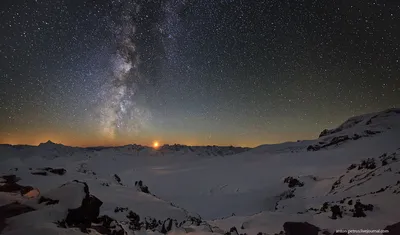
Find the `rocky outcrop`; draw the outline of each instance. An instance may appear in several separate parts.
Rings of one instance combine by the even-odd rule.
[[[55,200],[48,198],[42,196],[42,197],[39,198],[38,203],[40,204],[44,203],[45,205],[49,205],[58,204],[59,202],[59,200]]]
[[[299,187],[303,187],[304,185],[304,183],[293,177],[289,176],[284,179],[284,183],[287,183],[289,188]]]
[[[16,183],[21,179],[13,175],[4,175],[0,177],[0,192],[18,192],[22,195],[24,195],[34,189],[33,187],[29,186],[22,186]]]
[[[113,176],[115,181],[120,185],[124,185],[121,183],[121,179],[117,174],[113,174],[115,175]]]
[[[384,229],[384,230],[388,230],[389,232],[384,234],[389,235],[399,235],[400,233],[400,222],[390,225],[386,226]]]
[[[373,158],[369,158],[365,160],[362,160],[361,164],[358,166],[358,170],[365,169],[374,169],[376,168],[375,159]]]
[[[354,204],[353,217],[366,217],[365,211],[372,211],[374,207],[372,204],[363,204],[359,201],[358,201]]]
[[[117,221],[106,215],[104,215],[96,219],[96,224],[91,226],[91,228],[95,230],[99,233],[101,234],[114,235],[125,235],[127,234],[123,228]]]
[[[82,203],[81,207],[74,209],[69,210],[67,216],[65,220],[66,224],[70,227],[78,227],[85,231],[86,229],[91,227],[91,223],[96,221],[96,220],[99,215],[100,209],[101,204],[102,206],[102,201],[101,201],[97,198],[94,196],[90,195],[83,200]]]
[[[35,171],[30,173],[33,175],[39,175],[46,176],[50,174],[48,173],[59,175],[64,175],[67,171],[63,168],[56,168],[47,167],[43,168],[39,168]]]
[[[333,219],[342,218],[342,212],[339,206],[337,205],[335,205],[331,207],[332,216],[330,217]]]
[[[148,188],[148,186],[144,185],[142,181],[140,179],[139,181],[135,181],[135,187],[136,187],[138,191],[148,194],[150,194],[150,192]]]
[[[0,233],[7,225],[5,221],[6,219],[26,213],[36,210],[31,207],[15,202],[16,203],[12,203],[2,206],[0,206]]]
[[[361,138],[368,137],[381,133],[381,131],[368,130],[362,131],[364,132],[353,134],[352,136],[346,135],[336,136],[328,140],[318,142],[318,144],[310,145],[307,147],[307,151],[317,151],[326,148],[330,146],[337,146],[346,142],[350,140],[357,140]],[[325,130],[321,133],[320,137],[321,137],[335,133],[337,132],[332,133],[326,130]]]
[[[318,235],[318,234],[321,229],[307,222],[285,222],[283,226],[284,230],[286,235]]]

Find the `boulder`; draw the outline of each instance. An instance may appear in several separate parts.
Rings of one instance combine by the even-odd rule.
[[[286,235],[318,235],[318,234],[320,230],[319,228],[307,222],[285,222],[283,226]]]
[[[13,175],[5,175],[0,177],[1,182],[0,187],[0,192],[18,192],[22,195],[23,195],[33,190],[33,187],[29,186],[22,186],[16,183],[21,179]]]
[[[0,233],[6,226],[5,220],[8,218],[16,216],[22,214],[30,212],[36,210],[32,208],[26,205],[25,205],[15,202],[16,203],[12,203],[2,206],[0,206]]]
[[[399,235],[400,233],[400,222],[390,225],[386,226],[384,229],[384,230],[388,230],[389,232],[384,234],[389,235]]]
[[[295,178],[294,178],[290,176],[288,178],[287,176],[284,180],[284,183],[287,183],[289,188],[297,187],[301,187],[304,186],[304,183]]]

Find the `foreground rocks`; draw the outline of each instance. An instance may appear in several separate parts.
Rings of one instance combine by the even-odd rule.
[[[212,232],[211,226],[197,217],[188,216],[186,220],[182,221],[178,221],[172,218],[167,218],[163,220],[159,220],[149,217],[143,217],[126,207],[115,207],[114,213],[126,213],[126,220],[118,221],[109,215],[100,215],[100,209],[103,203],[100,199],[90,193],[89,186],[84,182],[75,180],[64,184],[59,187],[49,191],[37,198],[29,201],[29,205],[33,204],[33,207],[17,203],[13,203],[0,207],[0,231],[6,228],[8,233],[16,228],[19,229],[24,224],[19,224],[19,219],[13,219],[12,227],[7,228],[7,219],[34,211],[37,214],[31,215],[30,223],[39,225],[47,223],[54,224],[55,233],[73,228],[78,232],[91,234],[94,229],[97,233],[111,235],[126,235],[129,230],[133,232],[140,231],[144,231],[151,232],[155,234],[166,234],[173,230],[178,230],[184,233],[200,231],[207,232]],[[15,176],[5,176],[3,181],[10,185],[14,185],[19,179]],[[137,188],[146,193],[149,189],[140,180],[136,184]],[[55,218],[51,217],[49,222],[49,213],[55,215]],[[22,218],[24,222],[30,216]]]
[[[21,180],[20,179],[14,175],[4,175],[0,177],[0,192],[17,192],[21,194],[22,195],[24,195],[33,190],[34,188],[30,186],[23,186],[16,183]]]
[[[50,174],[48,173],[53,174],[60,175],[60,176],[65,174],[66,172],[67,171],[63,168],[56,168],[46,167],[44,168],[38,168],[37,171],[31,172],[32,175],[37,175],[46,176]]]
[[[299,187],[303,187],[304,185],[304,183],[293,177],[289,176],[284,179],[284,183],[287,183],[289,188]]]
[[[0,232],[7,226],[6,221],[7,218],[9,218],[20,215],[21,214],[27,213],[36,210],[31,207],[26,205],[23,205],[17,202],[9,204],[2,206],[0,206]]]
[[[319,228],[307,222],[285,222],[283,226],[286,235],[318,235],[318,233],[320,230]]]
[[[135,187],[136,187],[138,191],[148,194],[150,194],[150,192],[148,188],[148,186],[144,185],[142,181],[140,179],[139,181],[135,181]]]
[[[396,235],[400,234],[400,222],[390,225],[386,226],[385,229],[386,230],[387,230],[390,232],[385,234],[390,235]]]

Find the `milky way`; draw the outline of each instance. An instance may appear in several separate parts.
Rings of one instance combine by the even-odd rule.
[[[112,72],[110,79],[104,86],[101,98],[103,101],[100,106],[100,116],[101,120],[100,125],[101,130],[106,137],[111,138],[115,138],[117,134],[132,133],[137,134],[144,125],[149,121],[150,115],[148,110],[135,104],[136,85],[141,78],[139,70],[140,57],[136,50],[136,45],[134,40],[136,31],[134,17],[140,10],[140,6],[130,1],[123,1],[114,7],[121,9],[120,25],[114,24],[113,28],[116,39],[116,51],[111,58]]]

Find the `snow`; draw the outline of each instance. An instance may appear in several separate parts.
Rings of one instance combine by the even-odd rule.
[[[251,150],[218,146],[192,147],[179,145],[165,146],[157,150],[137,145],[131,145],[113,148],[76,148],[48,142],[37,147],[0,145],[0,174],[14,174],[21,178],[18,184],[31,186],[39,190],[27,198],[16,194],[0,192],[0,206],[16,200],[31,206],[38,210],[7,219],[6,234],[22,234],[25,228],[29,228],[32,234],[81,234],[79,230],[54,227],[54,222],[65,218],[67,210],[79,207],[85,194],[81,183],[70,183],[62,187],[65,183],[77,180],[87,183],[91,193],[104,202],[100,209],[100,215],[107,215],[117,220],[125,229],[129,221],[126,216],[130,210],[140,215],[141,219],[150,217],[162,221],[170,218],[182,222],[189,216],[199,216],[209,224],[200,226],[190,225],[175,229],[167,234],[213,234],[209,228],[210,224],[215,234],[225,233],[235,226],[240,233],[255,234],[261,232],[272,234],[282,231],[284,222],[291,221],[308,222],[321,228],[333,231],[337,229],[382,229],[388,225],[399,222],[400,214],[398,207],[400,171],[400,109],[393,109],[380,112],[353,117],[337,128],[327,131],[318,139],[259,146]],[[366,211],[366,217],[358,218],[352,216],[353,205],[348,205],[348,200],[359,200],[364,204],[374,204],[374,211]],[[307,151],[308,146],[331,142],[335,137],[346,136],[352,137],[356,134],[363,137],[352,139],[314,151]],[[344,209],[343,218],[332,220],[330,209],[321,213],[320,208],[326,202]],[[63,168],[67,171],[65,175],[49,174],[45,176],[30,174],[43,167]],[[352,164],[358,165],[366,158],[375,158],[376,169],[346,169]],[[284,179],[290,175],[304,183],[303,187],[289,188]],[[59,204],[47,206],[37,204],[37,199],[41,196],[59,200]],[[151,194],[139,192],[134,183],[140,180],[148,187]],[[388,165],[383,165],[380,156],[385,153],[395,157],[399,160],[388,160]],[[135,231],[135,234],[150,234],[159,232]],[[129,208],[122,212],[114,212],[116,207]],[[114,178],[115,173],[121,180],[121,186]],[[332,191],[332,186],[340,179],[340,183]],[[387,187],[383,192],[372,193]],[[365,133],[380,132],[375,134]]]

